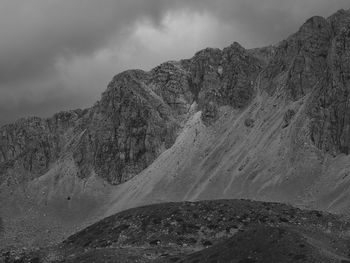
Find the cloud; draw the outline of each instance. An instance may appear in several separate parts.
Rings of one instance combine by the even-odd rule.
[[[128,68],[139,68],[148,69],[164,61],[189,57],[198,50],[208,46],[223,47],[236,40],[248,48],[275,43],[297,30],[303,21],[313,15],[327,16],[338,9],[350,7],[347,0],[218,0],[65,0],[0,0],[0,124],[22,116],[32,115],[47,116],[58,110],[88,106],[97,100],[113,75]]]

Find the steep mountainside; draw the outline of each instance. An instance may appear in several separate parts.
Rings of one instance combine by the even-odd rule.
[[[217,108],[222,105],[230,105],[235,108],[245,107],[252,99],[254,92],[254,82],[263,64],[236,43],[222,51],[218,49],[207,49],[197,53],[192,59],[179,62],[167,62],[149,72],[138,70],[130,70],[115,76],[102,96],[101,100],[90,109],[59,113],[48,119],[32,118],[20,120],[13,124],[7,125],[1,128],[0,153],[1,183],[24,182],[40,176],[47,172],[52,164],[71,154],[78,169],[77,177],[85,178],[95,173],[111,184],[118,184],[126,181],[147,167],[159,154],[173,145],[182,122],[188,114],[192,103],[196,101],[204,112],[204,119],[216,118]]]
[[[198,52],[190,59],[164,63],[148,72],[137,70],[126,71],[115,76],[98,102],[89,109],[58,113],[49,119],[31,118],[20,120],[0,128],[0,215],[4,220],[4,239],[8,245],[22,243],[32,245],[42,242],[44,236],[51,240],[65,237],[86,223],[134,206],[159,202],[230,198],[247,198],[259,200],[287,202],[299,206],[349,214],[350,156],[350,114],[349,110],[350,72],[350,11],[341,10],[328,18],[313,17],[306,21],[297,32],[276,45],[247,51],[236,42],[223,50],[208,48]]]
[[[347,143],[349,138],[348,109],[348,94],[350,86],[348,76],[349,55],[349,11],[341,10],[329,18],[314,17],[306,21],[299,31],[274,47],[251,50],[247,52],[260,59],[261,63],[266,63],[255,80],[250,93],[248,85],[245,90],[252,95],[252,99],[241,107],[234,103],[213,104],[211,99],[205,103],[209,108],[214,105],[218,116],[215,123],[208,126],[205,106],[201,113],[196,114],[190,119],[177,140],[176,144],[136,177],[119,187],[113,194],[110,211],[120,210],[138,204],[146,204],[151,202],[225,198],[248,198],[287,202],[303,206],[345,213],[349,212],[348,194],[349,174]],[[218,66],[213,59],[212,67]],[[215,89],[219,92],[225,85]],[[227,104],[232,107],[219,107]]]

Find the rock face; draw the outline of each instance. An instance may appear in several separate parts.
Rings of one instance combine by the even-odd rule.
[[[68,143],[70,137],[78,120],[82,115],[83,111],[79,110],[75,111],[58,113],[50,119],[46,120],[34,117],[35,118],[22,119],[13,124],[7,125],[2,127],[0,133],[0,183],[5,181],[9,184],[14,183],[19,183],[25,180],[30,180],[43,174],[48,170],[51,163],[59,158],[59,154],[63,152],[65,144]]]
[[[349,102],[350,80],[350,27],[350,12],[340,11],[327,20],[328,23],[333,30],[333,37],[329,45],[326,67],[325,72],[321,80],[321,84],[315,92],[315,98],[311,106],[310,115],[312,119],[311,128],[311,137],[316,146],[322,149],[330,152],[334,155],[341,153],[349,154],[349,150],[350,144],[349,140],[350,136]]]
[[[127,71],[115,77],[109,85],[107,90],[103,93],[102,98],[90,111],[89,115],[85,117],[87,124],[81,128],[82,133],[78,143],[73,152],[74,159],[80,171],[80,176],[84,177],[93,171],[97,174],[113,184],[117,184],[127,180],[145,168],[165,149],[170,147],[174,142],[179,123],[175,121],[173,114],[169,105],[164,102],[162,98],[153,91],[148,84],[151,75],[142,71]]]
[[[91,108],[83,111],[62,112],[49,119],[30,118],[2,127],[1,132],[0,151],[1,175],[2,181],[7,180],[9,184],[15,174],[18,181],[26,181],[42,175],[47,172],[53,162],[70,155],[74,158],[78,171],[77,175],[82,178],[90,176],[93,172],[100,176],[110,183],[115,184],[125,181],[142,170],[149,164],[165,149],[171,146],[175,139],[179,124],[176,118],[185,114],[191,99],[191,94],[179,95],[166,94],[170,90],[160,85],[166,85],[171,79],[163,80],[161,74],[168,70],[170,75],[173,69],[167,69],[165,65],[158,77],[156,69],[153,74],[140,71],[127,71],[116,76],[103,94],[101,100]],[[184,105],[168,104],[163,99],[160,93],[165,93],[169,102],[181,101]]]
[[[321,76],[324,76],[327,56],[332,34],[330,27],[325,18],[319,17],[313,17],[308,20],[300,29],[297,33],[291,36],[286,40],[281,42],[275,50],[275,54],[268,65],[263,74],[263,79],[267,91],[271,94],[278,92],[286,93],[289,98],[295,101],[300,99],[311,91]]]
[[[206,49],[197,53],[192,59],[176,62],[167,62],[147,72],[140,70],[130,70],[117,75],[113,79],[99,101],[92,108],[60,113],[49,119],[30,118],[2,127],[0,131],[0,183],[5,181],[9,184],[27,181],[40,176],[47,172],[53,163],[68,156],[72,156],[78,169],[77,176],[84,179],[94,173],[113,185],[125,182],[144,169],[166,149],[172,146],[183,121],[187,119],[192,103],[196,102],[204,112],[202,119],[215,122],[219,106],[229,105],[235,108],[242,108],[248,105],[254,94],[254,83],[263,63],[235,42],[233,45],[223,50],[215,49]]]
[[[206,49],[199,52],[189,62],[184,60],[184,64],[188,63],[187,67],[190,73],[190,89],[194,94],[195,98],[203,112],[203,120],[208,121],[217,119],[218,109],[221,106],[228,105],[238,109],[247,106],[252,99],[255,91],[254,86],[255,82],[264,62],[255,57],[237,43],[235,42],[229,47],[223,50],[215,49]]]
[[[265,89],[272,95],[277,93],[285,95],[289,100],[297,101],[309,96],[307,111],[310,122],[310,137],[315,146],[324,151],[336,155],[340,153],[349,154],[349,110],[348,106],[350,85],[349,60],[350,44],[349,40],[350,28],[350,12],[342,10],[327,19],[320,17],[312,17],[302,26],[298,32],[279,44],[275,51],[275,54],[264,71],[262,80]]]

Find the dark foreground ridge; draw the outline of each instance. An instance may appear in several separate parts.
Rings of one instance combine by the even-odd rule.
[[[243,263],[266,262],[349,262],[350,236],[349,237],[350,223],[344,218],[331,214],[314,211],[305,211],[283,204],[258,202],[246,200],[218,200],[212,201],[169,203],[154,205],[131,209],[106,218],[73,235],[57,246],[49,248],[43,248],[16,257],[10,253],[3,253],[4,262],[194,262],[238,262]]]

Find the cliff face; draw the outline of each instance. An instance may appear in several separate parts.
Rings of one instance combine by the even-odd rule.
[[[110,183],[115,184],[125,181],[142,170],[149,164],[165,149],[172,145],[176,137],[176,133],[179,127],[179,122],[174,118],[187,113],[182,109],[176,112],[177,107],[173,105],[174,110],[151,88],[153,84],[152,77],[161,83],[156,74],[152,74],[141,71],[128,71],[116,76],[103,94],[101,100],[91,108],[84,111],[64,112],[56,115],[49,119],[32,118],[19,121],[13,124],[2,127],[0,144],[1,154],[1,173],[2,181],[13,179],[13,174],[20,181],[26,181],[44,174],[56,160],[72,156],[78,169],[77,177],[86,178],[95,173]],[[183,103],[188,103],[185,99]]]
[[[271,94],[278,92],[286,94],[288,98],[294,101],[298,100],[313,90],[320,77],[324,75],[326,67],[326,61],[329,49],[332,33],[329,25],[325,19],[321,17],[313,17],[308,20],[300,29],[297,33],[291,36],[286,40],[281,42],[275,50],[275,54],[263,74],[263,81],[266,82],[265,87],[267,91]]]
[[[140,71],[128,71],[116,76],[109,85],[107,90],[103,93],[100,101],[90,110],[89,115],[85,117],[87,123],[83,130],[77,146],[73,152],[74,159],[79,168],[80,176],[87,176],[92,171],[112,184],[117,184],[127,180],[145,168],[165,149],[170,147],[174,142],[179,125],[175,118],[177,114],[152,88],[152,74]]]
[[[5,181],[9,184],[30,180],[43,174],[48,170],[53,161],[57,160],[64,151],[65,146],[73,135],[74,129],[78,124],[80,119],[84,112],[80,110],[75,111],[58,113],[51,118],[46,120],[34,117],[26,119],[22,119],[13,124],[7,125],[2,127],[0,133],[0,183]]]
[[[307,115],[310,121],[310,138],[316,147],[333,155],[341,153],[349,154],[349,109],[348,105],[350,84],[349,65],[349,54],[350,12],[342,10],[327,19],[320,17],[312,17],[302,26],[298,32],[279,44],[272,59],[262,74],[263,78],[264,89],[272,95],[276,93],[284,95],[291,101],[297,101],[308,96],[307,109]]]
[[[350,144],[349,140],[350,136],[349,130],[350,124],[349,114],[350,68],[350,12],[340,11],[327,20],[328,23],[332,29],[333,37],[329,44],[327,60],[325,64],[325,70],[323,76],[320,76],[320,85],[315,91],[314,99],[310,105],[311,129],[311,138],[317,147],[335,155],[339,153],[349,154],[349,150]]]
[[[220,106],[228,105],[237,109],[246,107],[251,101],[254,95],[254,86],[258,75],[263,66],[263,61],[254,56],[237,43],[233,43],[230,47],[225,48],[224,50],[214,49],[206,49],[199,52],[191,59],[187,67],[190,74],[190,87],[201,110],[203,110],[203,120],[210,122],[215,121],[218,116],[218,110]],[[185,67],[188,61],[184,61]]]
[[[148,72],[137,70],[126,71],[114,77],[99,101],[92,108],[60,113],[49,119],[31,118],[21,120],[1,128],[0,151],[0,166],[1,182],[7,181],[7,184],[27,181],[40,176],[47,172],[55,161],[72,156],[78,169],[77,176],[84,179],[94,173],[112,184],[125,182],[144,169],[166,149],[172,146],[183,122],[189,115],[191,105],[195,102],[199,104],[199,108],[204,110],[203,120],[216,120],[218,107],[224,105],[229,105],[235,108],[241,108],[247,105],[253,97],[254,91],[253,84],[261,67],[262,63],[236,43],[230,47],[222,50],[207,49],[197,53],[191,60],[165,63]]]

